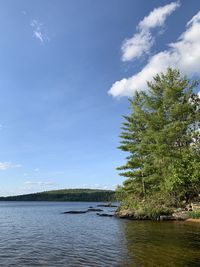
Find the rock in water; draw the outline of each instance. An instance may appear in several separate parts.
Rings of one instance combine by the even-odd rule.
[[[86,211],[65,211],[67,212],[63,212],[63,214],[80,214],[88,212]]]
[[[97,213],[98,216],[107,217],[113,217],[114,215],[113,214],[103,213]]]
[[[96,206],[101,207],[119,207],[116,205],[111,204],[113,203],[109,203],[105,204],[99,204]]]
[[[96,208],[90,208],[86,211],[91,212],[100,212],[104,210],[97,208]]]
[[[165,221],[176,220],[174,216],[168,215],[160,215],[160,221]]]

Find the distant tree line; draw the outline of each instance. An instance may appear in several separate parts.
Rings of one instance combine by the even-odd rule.
[[[65,189],[63,190],[56,190],[38,193],[37,193],[22,195],[15,196],[3,197],[0,198],[1,201],[83,201],[94,202],[108,202],[115,201],[115,192],[111,190],[107,190],[87,189]]]

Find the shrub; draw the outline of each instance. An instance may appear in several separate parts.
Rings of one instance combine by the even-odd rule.
[[[194,211],[188,211],[187,214],[189,218],[198,219],[200,219],[200,209],[198,209]]]

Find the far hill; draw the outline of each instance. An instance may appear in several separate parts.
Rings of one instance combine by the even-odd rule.
[[[48,191],[36,193],[21,195],[4,197],[0,197],[0,201],[85,201],[104,202],[115,201],[115,191],[110,190],[92,189],[61,189],[63,190],[58,190]]]

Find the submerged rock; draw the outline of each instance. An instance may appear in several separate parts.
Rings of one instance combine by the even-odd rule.
[[[159,219],[161,220],[159,221],[167,221],[172,220],[176,220],[176,218],[174,216],[170,215],[160,215]]]
[[[109,203],[105,204],[99,204],[96,206],[101,207],[119,207],[116,205],[111,204],[113,203]]]
[[[81,214],[89,212],[94,212],[99,211],[100,212],[104,210],[97,208],[90,208],[88,209],[83,211],[75,210],[68,211],[61,213],[64,214]]]
[[[80,214],[88,212],[86,211],[65,211],[67,212],[63,212],[63,214]]]
[[[113,217],[114,215],[115,214],[102,213],[97,213],[98,216],[107,217]]]
[[[104,210],[97,208],[90,208],[86,211],[91,212],[98,212],[99,211],[100,212]]]

